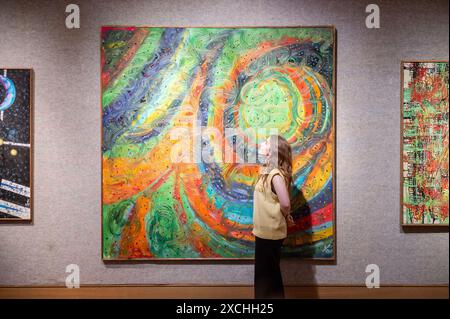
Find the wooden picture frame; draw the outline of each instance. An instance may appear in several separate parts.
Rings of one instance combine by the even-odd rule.
[[[448,228],[449,224],[419,224],[405,223],[404,220],[404,163],[403,157],[404,149],[404,79],[404,67],[406,63],[447,63],[448,65],[449,60],[401,60],[400,65],[400,157],[399,155],[400,163],[400,199],[399,220],[401,227],[408,229],[415,229],[422,228],[431,230],[431,228],[437,228],[439,229]]]

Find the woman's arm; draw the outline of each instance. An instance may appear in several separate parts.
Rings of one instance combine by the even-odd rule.
[[[283,214],[286,218],[290,213],[291,207],[290,202],[289,193],[283,178],[280,175],[276,174],[272,179],[272,183],[274,187],[276,193],[278,197],[280,203],[280,207]]]

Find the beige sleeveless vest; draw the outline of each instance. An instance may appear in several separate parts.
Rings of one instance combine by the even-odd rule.
[[[287,224],[285,218],[281,212],[280,205],[277,195],[271,191],[271,183],[273,176],[279,174],[284,179],[283,175],[279,169],[273,168],[269,173],[264,189],[262,186],[263,181],[261,178],[255,186],[253,201],[253,228],[252,233],[256,236],[261,238],[274,240],[287,238]]]

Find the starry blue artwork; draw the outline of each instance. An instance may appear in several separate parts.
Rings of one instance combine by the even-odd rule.
[[[23,220],[28,221],[32,219],[31,204],[31,139],[32,124],[31,81],[32,69],[0,69],[0,221],[18,221]]]

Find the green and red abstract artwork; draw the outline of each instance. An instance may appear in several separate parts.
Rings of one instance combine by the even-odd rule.
[[[254,237],[252,233],[253,183],[258,173],[259,163],[237,159],[257,157],[257,143],[273,129],[289,141],[293,152],[293,167],[292,212],[296,225],[290,227],[281,254],[314,259],[335,259],[334,173],[335,161],[335,32],[334,27],[220,28],[113,27],[105,25],[101,31],[102,167],[102,256],[104,260],[201,259],[254,259]],[[196,147],[208,153],[208,159],[188,156],[190,160],[181,162],[173,159]],[[201,134],[197,144],[198,130],[211,129],[215,134]],[[180,144],[174,135],[187,139],[189,144]],[[223,154],[225,149],[232,151],[232,161]],[[230,128],[237,134],[226,134]]]
[[[402,145],[402,194],[401,217],[402,225],[448,225],[449,207],[449,139],[448,135],[449,129],[449,84],[448,80],[449,72],[448,62],[417,61],[419,62],[402,62],[402,71]]]

